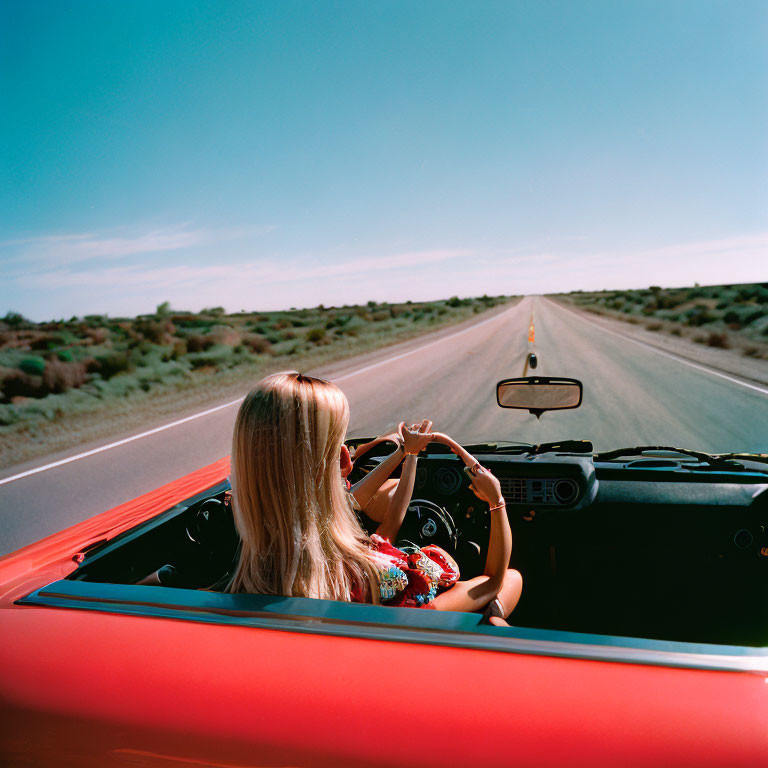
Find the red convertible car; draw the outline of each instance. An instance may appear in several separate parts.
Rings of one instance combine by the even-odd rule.
[[[0,763],[9,766],[566,766],[751,766],[768,764],[768,456],[717,455],[646,445],[596,455],[588,442],[554,444],[493,443],[465,446],[501,481],[515,541],[512,563],[524,576],[523,596],[507,627],[488,626],[480,615],[205,590],[231,568],[239,543],[228,505],[227,459],[0,559]],[[488,540],[488,517],[470,491],[458,457],[436,444],[419,457],[416,488],[400,537],[421,544],[434,541],[457,557],[464,577],[481,572]],[[392,448],[382,443],[356,457],[355,473],[368,472]],[[165,576],[160,587],[136,583],[159,568]]]

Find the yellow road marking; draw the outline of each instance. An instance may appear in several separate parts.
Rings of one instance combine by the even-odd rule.
[[[523,377],[527,376],[529,362],[530,350],[530,345],[535,343],[535,336],[534,313],[532,308],[529,324],[528,335],[529,350],[525,358],[525,362],[524,366]]]

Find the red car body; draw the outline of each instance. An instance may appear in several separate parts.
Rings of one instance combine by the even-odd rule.
[[[651,648],[636,658],[609,644],[586,657],[568,652],[569,643],[546,643],[518,638],[507,647],[484,649],[432,642],[423,630],[396,640],[276,629],[134,614],[17,604],[17,600],[70,574],[91,544],[113,537],[225,479],[229,460],[222,460],[164,487],[0,559],[0,760],[4,765],[107,766],[362,766],[640,766],[748,766],[768,764],[768,682],[766,656],[754,656],[740,669],[692,668],[675,649]],[[162,587],[144,587],[148,596]]]

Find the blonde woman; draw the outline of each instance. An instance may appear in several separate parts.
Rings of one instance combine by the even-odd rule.
[[[488,472],[476,467],[472,486],[477,496],[490,503],[492,524],[486,575],[453,584],[451,556],[423,549],[408,555],[392,547],[412,494],[417,455],[434,437],[430,422],[400,428],[401,441],[389,466],[404,462],[400,482],[391,494],[376,535],[369,537],[358,523],[343,476],[352,464],[344,440],[349,420],[349,405],[342,391],[331,382],[293,372],[273,374],[260,381],[242,403],[236,419],[232,450],[233,517],[242,542],[238,563],[227,588],[229,592],[247,592],[339,600],[426,606],[440,610],[481,611],[500,594],[501,601],[491,613],[507,616],[519,598],[522,580],[517,572],[507,570],[511,549],[511,534],[497,480]],[[425,595],[413,594],[413,584],[405,588],[398,570],[404,570],[416,584],[424,574],[432,589]],[[416,562],[426,569],[417,573]]]

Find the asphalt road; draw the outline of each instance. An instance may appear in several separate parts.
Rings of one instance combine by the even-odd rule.
[[[713,452],[768,452],[768,388],[675,358],[627,338],[618,322],[607,325],[541,297],[528,297],[494,317],[481,316],[477,323],[391,347],[337,367],[313,372],[330,376],[347,393],[351,407],[350,437],[377,435],[402,420],[433,419],[435,427],[466,443],[489,440],[545,441],[565,439],[591,439],[598,450],[644,444],[669,445]],[[93,454],[39,471],[34,470],[79,454],[84,448],[0,473],[0,555],[117,505],[229,454],[236,402],[167,429],[100,451],[104,446],[87,446]],[[494,400],[497,380],[521,375],[528,350],[535,349],[540,363],[535,374],[576,377],[584,382],[584,401],[578,410],[546,413],[538,420],[526,412],[500,409]],[[531,319],[534,327],[534,343],[528,342]]]

